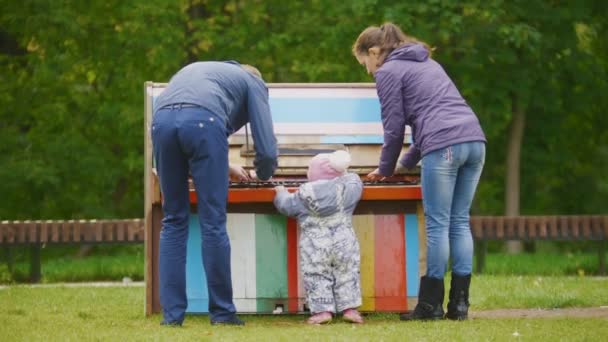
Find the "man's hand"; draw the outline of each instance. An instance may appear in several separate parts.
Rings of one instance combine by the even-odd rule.
[[[369,173],[366,177],[367,180],[372,181],[381,181],[385,179],[386,177],[380,174],[379,169],[380,168],[378,168],[373,171]]]
[[[244,168],[239,165],[234,165],[230,164],[229,167],[229,176],[230,180],[235,181],[246,181],[250,180],[249,174],[247,172]]]
[[[277,194],[281,192],[287,191],[285,187],[281,185],[277,186],[275,186],[274,191],[275,189],[275,193],[277,193]]]

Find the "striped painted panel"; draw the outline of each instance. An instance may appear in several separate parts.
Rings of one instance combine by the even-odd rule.
[[[299,230],[296,220],[292,218],[287,218],[287,266],[288,288],[288,305],[285,309],[290,312],[296,312],[301,310],[303,302],[300,299],[299,292],[301,280],[299,276],[299,252],[298,248]]]
[[[323,98],[377,98],[377,94],[376,90],[373,86],[367,87],[350,87],[345,85],[344,87],[325,87],[323,83],[316,83],[314,87],[310,87],[311,84],[307,84],[303,87],[284,86],[279,83],[277,84],[268,84],[269,96],[271,98],[308,98],[312,97]],[[167,84],[156,83],[153,87],[149,89],[148,95],[150,96],[155,100],[162,92],[165,88]]]
[[[404,219],[403,215],[375,215],[375,259],[376,263],[375,268],[375,311],[401,311],[407,309],[406,275],[405,277],[405,248],[404,225]]]
[[[313,88],[306,87],[296,88],[269,87],[269,103],[273,119],[274,130],[279,142],[281,142],[281,136],[297,135],[302,136],[318,136],[315,143],[342,144],[383,144],[383,133],[380,114],[380,105],[375,88],[325,88],[321,86]],[[152,112],[158,95],[163,91],[165,87],[154,87],[152,93]],[[246,134],[244,126],[232,135],[230,142],[236,141]],[[410,127],[407,127],[405,143],[411,143]]]
[[[227,218],[227,231],[230,239],[231,247],[231,262],[233,293],[234,303],[238,312],[257,312],[257,305],[256,301],[257,291],[257,281],[256,276],[257,272],[256,251],[256,215],[252,214],[230,214]]]
[[[362,293],[362,305],[360,309],[363,311],[375,311],[375,269],[375,243],[374,239],[375,235],[375,223],[373,215],[356,215],[353,219],[353,226],[358,239],[360,246],[361,259],[360,270]]]
[[[419,253],[418,236],[419,233],[418,228],[418,219],[416,214],[405,214],[405,233],[406,255],[406,265],[405,263],[407,278],[406,280],[407,284],[407,297],[417,297],[418,293],[420,274],[418,268]]]
[[[344,122],[348,123],[359,122],[380,122],[380,104],[377,98],[357,98],[353,97],[349,98],[321,98],[312,96],[304,98],[269,98],[269,104],[272,111],[273,121],[277,123],[286,123],[317,122],[321,123],[330,122]]]
[[[286,217],[279,215],[265,215],[257,214],[255,219],[256,223],[256,256],[255,254],[257,276],[256,281],[257,312],[272,312],[278,304],[287,309],[288,286],[287,285],[287,240]]]
[[[298,244],[299,228],[295,220],[279,215],[247,214],[228,214],[227,229],[231,241],[232,253],[231,265],[234,299],[238,312],[269,313],[279,309],[283,312],[302,312],[305,308],[305,294],[300,273]],[[419,246],[420,232],[420,212],[390,215],[356,215],[353,220],[355,231],[360,244],[361,260],[362,311],[403,311],[407,309],[408,299],[415,299],[418,291],[419,264],[423,249]],[[189,302],[188,313],[208,313],[208,299],[206,281],[201,258],[201,235],[197,217],[193,214],[190,222],[187,261],[187,293]]]
[[[206,276],[203,268],[202,257],[202,251],[201,247],[202,237],[198,217],[197,215],[190,215],[189,232],[187,244],[186,271],[186,290],[188,302],[187,312],[196,313],[208,312],[208,308],[209,300]]]

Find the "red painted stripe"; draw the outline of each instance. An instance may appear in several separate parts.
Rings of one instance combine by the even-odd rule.
[[[288,312],[298,312],[298,247],[297,224],[296,220],[292,218],[288,218],[287,223],[287,264],[288,278]]]
[[[419,200],[422,198],[421,185],[408,185],[406,186],[372,186],[364,187],[361,200],[363,201],[372,200]],[[276,191],[272,188],[245,189],[237,188],[228,190],[228,203],[249,203],[272,202]],[[193,204],[197,202],[196,193],[192,189],[190,192],[190,202]],[[297,190],[297,188],[287,188],[292,192]]]
[[[407,310],[407,299],[405,265],[405,244],[404,215],[375,215],[375,223],[375,311],[403,311]]]

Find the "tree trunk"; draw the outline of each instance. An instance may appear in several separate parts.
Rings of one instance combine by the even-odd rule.
[[[520,171],[521,149],[525,124],[525,111],[516,94],[512,98],[512,118],[509,130],[505,184],[505,216],[518,216],[520,212]],[[522,251],[522,245],[521,241],[507,241],[507,249],[508,253],[515,254]]]
[[[15,56],[23,56],[28,52],[24,48],[20,46],[16,38],[12,36],[7,32],[0,28],[0,54],[5,54]]]

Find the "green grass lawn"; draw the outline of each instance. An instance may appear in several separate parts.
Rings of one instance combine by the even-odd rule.
[[[328,340],[387,341],[408,339],[415,340],[473,341],[484,340],[539,340],[594,341],[605,340],[608,335],[608,318],[516,318],[500,319],[478,318],[463,322],[399,322],[397,314],[372,314],[366,316],[366,324],[359,326],[349,325],[338,320],[327,326],[308,326],[303,323],[305,316],[243,316],[247,323],[245,327],[210,327],[207,316],[188,316],[182,328],[159,327],[160,315],[144,317],[144,287],[68,287],[64,286],[40,287],[18,285],[0,288],[0,341],[132,340],[253,340],[270,341],[293,340]],[[597,255],[593,253],[572,253],[541,249],[538,253],[514,255],[491,253],[487,256],[485,274],[474,275],[471,287],[471,310],[479,313],[485,310],[528,308],[608,307],[608,278],[588,276],[597,271]],[[78,258],[76,248],[47,248],[42,251],[43,283],[102,281],[119,281],[126,277],[139,281],[143,280],[144,263],[142,246],[98,246],[89,256]],[[0,261],[0,283],[13,284],[27,281],[29,269],[27,249],[15,249],[13,255],[13,272],[8,272],[8,265]]]
[[[414,340],[472,341],[485,340],[535,340],[599,341],[608,336],[608,320],[604,318],[475,319],[464,322],[400,322],[396,314],[373,314],[366,317],[366,324],[357,326],[337,321],[327,326],[308,326],[303,323],[305,316],[294,315],[270,316],[243,316],[247,323],[246,327],[210,327],[207,316],[188,316],[182,328],[159,327],[160,315],[144,317],[144,287],[35,287],[19,285],[0,289],[0,335],[3,341],[64,340],[115,340],[119,341],[148,340],[255,340],[267,341],[296,340],[339,340],[386,341],[409,339]],[[608,277],[568,277],[502,276],[484,275],[474,277],[471,288],[472,310],[511,308],[548,308],[604,306],[608,305]]]

